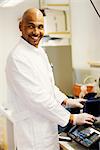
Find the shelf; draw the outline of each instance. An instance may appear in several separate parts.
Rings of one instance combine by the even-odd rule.
[[[66,39],[56,40],[50,40],[47,42],[45,42],[41,43],[42,48],[43,47],[52,46],[67,46],[71,45],[71,43],[70,39],[68,39],[64,38]]]
[[[49,46],[66,46],[71,45],[71,33],[70,16],[70,1],[68,0],[62,0],[62,1],[60,0],[56,2],[57,1],[51,0],[40,0],[40,8],[43,9],[44,9],[45,13],[44,21],[45,25],[45,34],[50,36],[51,37],[55,38],[56,37],[60,39],[52,39],[54,40],[49,39],[49,40],[45,38],[46,39],[43,39],[40,45],[44,46],[42,47]]]
[[[50,3],[46,4],[46,6],[59,6],[57,7],[61,6],[60,7],[66,6],[66,7],[70,5],[68,4],[48,4]]]
[[[45,8],[52,9],[61,10],[68,11],[66,10],[70,7],[69,3],[63,4],[64,3],[60,4],[60,3],[57,4],[53,3],[55,4],[49,3],[42,5],[42,8],[45,9]]]
[[[60,7],[69,7],[69,2],[70,4],[69,0],[60,0],[56,1],[52,0],[40,0],[40,7],[43,8],[47,8],[56,7],[57,9]],[[58,8],[57,8],[57,7],[58,7]]]
[[[71,33],[66,31],[64,32],[48,32],[49,36],[50,34],[54,34],[59,35],[57,34],[61,35],[63,34],[67,35],[71,35]]]
[[[100,68],[100,61],[91,61],[87,63],[91,66],[90,67]]]
[[[41,44],[40,45],[44,47],[49,46],[66,46],[71,45],[71,36],[70,32],[50,32],[47,36],[47,38],[45,34],[45,37],[41,40]]]

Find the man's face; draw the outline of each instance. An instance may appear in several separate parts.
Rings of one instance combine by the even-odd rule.
[[[22,23],[21,21],[19,28],[20,26],[20,31],[22,32],[22,36],[27,42],[36,47],[38,47],[38,45],[41,39],[44,35],[44,20],[42,15],[32,14],[28,15],[23,21],[22,19]]]

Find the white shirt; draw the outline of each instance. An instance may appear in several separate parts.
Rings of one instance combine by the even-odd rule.
[[[16,140],[18,150],[59,150],[58,137],[57,125],[65,126],[68,123],[70,114],[69,112],[65,110],[61,104],[66,97],[55,85],[53,76],[52,69],[49,63],[48,58],[45,52],[41,47],[37,48],[31,45],[27,42],[21,38],[19,42],[10,54],[8,58],[6,69],[6,73],[8,86],[8,97],[7,106],[9,110],[11,110],[12,114],[12,118],[14,123]]]

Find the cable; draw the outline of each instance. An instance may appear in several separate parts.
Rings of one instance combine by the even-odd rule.
[[[91,3],[93,7],[99,18],[100,18],[100,15],[94,4],[92,0],[90,0]]]

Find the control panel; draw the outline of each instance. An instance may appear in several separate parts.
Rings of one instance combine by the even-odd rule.
[[[95,143],[100,140],[100,131],[99,131],[94,128],[89,126],[90,127],[82,126],[75,126],[71,128],[68,134],[69,136],[77,142],[81,144],[86,147],[90,147],[91,146]]]

